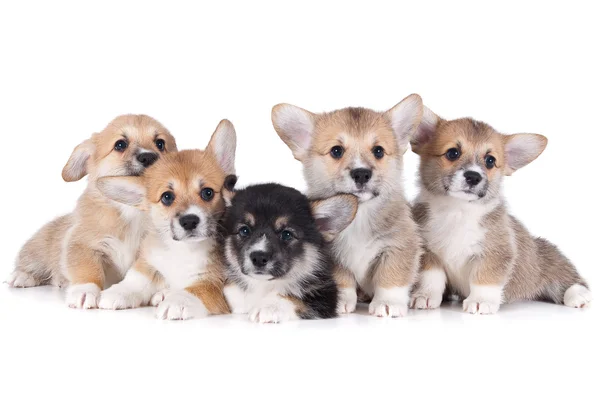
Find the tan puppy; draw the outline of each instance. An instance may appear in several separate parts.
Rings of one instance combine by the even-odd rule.
[[[151,221],[141,247],[140,255],[133,268],[129,270],[123,281],[102,292],[99,307],[106,309],[117,309],[132,308],[150,304],[158,305],[157,316],[162,319],[185,319],[229,312],[223,293],[224,275],[224,265],[217,246],[218,224],[225,210],[223,191],[227,176],[235,173],[234,166],[236,142],[235,130],[229,121],[223,120],[216,129],[205,151],[197,150],[188,150],[165,155],[162,160],[147,170],[142,177],[107,177],[99,180],[98,186],[102,193],[113,200],[144,211],[148,214]]]
[[[62,173],[63,179],[68,182],[76,181],[89,174],[87,188],[80,198],[73,213],[58,218],[41,228],[24,246],[17,257],[16,268],[7,281],[12,287],[29,287],[47,284],[58,286],[68,286],[66,301],[71,308],[96,308],[100,290],[107,284],[119,281],[134,262],[145,227],[143,213],[107,199],[97,190],[96,181],[103,176],[125,176],[138,175],[165,153],[177,150],[175,140],[164,126],[149,116],[141,115],[124,115],[116,118],[102,131],[94,134],[75,148]]]
[[[463,297],[464,310],[471,313],[490,314],[497,312],[500,304],[517,300],[545,300],[573,307],[583,307],[591,301],[591,294],[586,284],[570,261],[553,245],[544,239],[532,237],[522,224],[508,213],[502,190],[503,179],[539,156],[546,147],[547,139],[543,136],[535,134],[502,135],[486,124],[469,118],[447,121],[425,108],[422,123],[412,141],[413,151],[421,156],[420,173],[421,192],[414,207],[414,213],[426,242],[427,250],[422,260],[420,280],[412,297],[412,306],[423,309],[439,307],[446,289]]]
[[[340,290],[338,313],[349,313],[355,310],[357,302],[357,286],[372,300],[368,309],[371,314],[382,317],[395,317],[407,315],[410,289],[416,277],[419,263],[421,241],[408,204],[404,195],[402,182],[403,156],[410,138],[420,123],[423,108],[421,98],[415,93],[384,113],[362,108],[348,108],[322,114],[315,114],[289,104],[281,104],[273,107],[272,118],[275,129],[281,138],[291,149],[295,158],[303,163],[309,196],[314,199],[331,197],[338,194],[354,194],[361,200],[354,222],[334,239],[332,249],[337,265],[335,274]]]

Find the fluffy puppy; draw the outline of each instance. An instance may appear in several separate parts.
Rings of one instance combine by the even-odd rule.
[[[248,313],[251,321],[263,323],[275,323],[295,319],[315,319],[336,317],[338,290],[332,275],[333,261],[330,255],[328,241],[350,224],[356,213],[358,204],[356,196],[350,195],[338,195],[328,199],[311,201],[295,189],[276,184],[262,184],[248,187],[236,193],[224,222],[225,238],[224,242],[229,284],[225,289],[226,297],[233,313]]]
[[[117,309],[132,308],[150,304],[157,305],[157,317],[161,319],[185,319],[229,312],[223,293],[223,264],[216,246],[219,222],[224,212],[223,189],[227,175],[234,173],[236,138],[234,127],[229,121],[223,120],[218,126],[205,150],[187,150],[167,155],[140,177],[109,177],[98,180],[99,190],[110,199],[144,211],[149,215],[150,223],[135,264],[127,273],[123,281],[102,292],[99,307],[105,309]]]
[[[420,280],[412,297],[412,305],[419,309],[439,307],[446,288],[464,298],[463,309],[469,313],[490,314],[497,312],[501,304],[517,300],[545,300],[573,307],[583,307],[591,301],[591,294],[585,282],[571,263],[556,247],[544,239],[532,237],[522,224],[508,213],[502,190],[503,178],[538,158],[546,146],[547,140],[543,135],[531,134],[502,135],[486,124],[469,118],[445,121],[426,108],[422,122],[412,141],[413,151],[421,156],[420,171],[421,191],[414,207],[415,218],[420,225],[427,249],[422,259]]]
[[[279,136],[291,149],[296,159],[303,163],[309,197],[323,198],[339,194],[353,194],[359,197],[360,202],[356,217],[349,227],[334,239],[332,249],[336,262],[335,276],[341,291],[338,309],[340,313],[351,313],[357,306],[357,286],[370,298],[369,313],[381,317],[399,317],[407,314],[410,289],[417,275],[421,244],[416,224],[412,219],[409,205],[404,196],[402,180],[403,156],[411,136],[419,125],[423,108],[421,98],[415,93],[384,113],[362,108],[347,108],[323,114],[315,114],[288,104],[274,106],[272,113],[273,124]]]
[[[166,128],[156,120],[146,115],[122,115],[112,120],[103,131],[94,134],[75,148],[62,172],[63,179],[68,182],[79,180],[88,174],[88,186],[79,199],[73,212],[52,221],[40,229],[22,248],[16,262],[16,268],[7,281],[11,287],[29,287],[47,284],[58,286],[67,286],[66,302],[72,308],[96,308],[100,290],[110,283],[118,282],[132,265],[139,248],[139,244],[145,229],[144,217],[141,212],[105,198],[96,187],[97,179],[106,176],[126,176],[139,175],[167,152],[177,151],[175,140]]]

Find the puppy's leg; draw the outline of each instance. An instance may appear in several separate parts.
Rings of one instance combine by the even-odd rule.
[[[155,295],[163,284],[162,278],[155,269],[154,269],[142,259],[138,259],[135,264],[126,274],[123,280],[119,283],[112,286],[101,293],[101,297],[98,304],[99,308],[115,310],[120,309],[135,308],[149,304]]]
[[[446,287],[447,279],[442,262],[437,256],[427,249],[421,258],[421,267],[418,282],[411,296],[411,308],[422,309],[434,309],[440,307]]]
[[[72,308],[84,308],[86,309],[97,308],[97,303],[101,290],[104,285],[104,273],[101,254],[86,245],[78,243],[72,243],[67,246],[66,251],[66,256],[63,265],[70,284],[67,290],[66,297],[67,305]]]
[[[510,247],[506,247],[504,251],[493,252],[485,251],[482,256],[472,260],[473,262],[470,281],[470,293],[467,298],[463,301],[463,310],[472,314],[493,314],[497,312],[503,301],[503,290],[509,274],[513,266],[514,260]]]
[[[212,277],[207,279],[201,280],[190,286],[185,289],[186,291],[199,298],[210,314],[216,315],[223,314],[227,314],[231,313],[223,292],[223,283],[219,280],[214,280]]]
[[[301,314],[306,314],[309,309],[302,301],[294,297],[275,294],[271,294],[262,299],[260,304],[249,310],[249,317],[250,321],[258,323],[279,323],[287,321],[300,319]]]
[[[338,314],[346,314],[354,312],[356,308],[358,299],[357,294],[357,285],[356,280],[352,272],[343,266],[338,265],[334,267],[333,275],[339,290],[337,309]]]

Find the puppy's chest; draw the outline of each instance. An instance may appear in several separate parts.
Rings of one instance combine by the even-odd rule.
[[[199,247],[188,247],[188,245],[182,244],[177,247],[167,246],[151,248],[147,254],[146,259],[150,265],[160,272],[169,288],[176,289],[183,289],[189,286],[200,278],[200,276],[206,272],[210,261],[210,248],[203,245]]]

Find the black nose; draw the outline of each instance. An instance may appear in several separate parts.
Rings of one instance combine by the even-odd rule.
[[[371,178],[372,176],[372,171],[368,169],[364,168],[360,168],[356,169],[353,169],[350,173],[353,180],[358,184],[364,184],[368,182]]]
[[[179,222],[182,227],[187,231],[191,231],[197,227],[200,221],[199,217],[193,214],[190,214],[180,217]]]
[[[251,253],[250,254],[250,258],[252,262],[255,267],[260,268],[264,267],[268,263],[271,258],[272,254],[267,252],[261,251],[255,251]]]
[[[465,171],[464,176],[468,185],[472,186],[476,186],[477,185],[481,182],[482,178],[481,174],[477,172],[473,171]]]
[[[148,167],[154,163],[158,158],[158,154],[151,152],[145,152],[143,153],[142,153],[137,156],[137,160],[141,163],[143,167]]]

